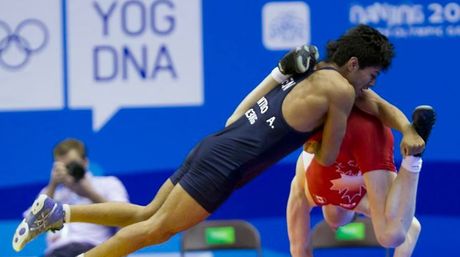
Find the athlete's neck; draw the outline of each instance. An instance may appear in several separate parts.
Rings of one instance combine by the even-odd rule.
[[[319,63],[318,63],[315,68],[317,69],[330,68],[334,69],[338,71],[339,70],[339,66],[334,63],[329,62],[325,62],[323,61]]]

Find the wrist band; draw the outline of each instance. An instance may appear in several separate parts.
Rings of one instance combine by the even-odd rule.
[[[402,167],[408,171],[415,173],[417,173],[421,171],[423,161],[420,157],[410,156],[405,156],[402,161],[401,166]]]
[[[273,79],[279,83],[281,83],[286,80],[291,76],[282,74],[278,67],[275,67],[270,74]]]

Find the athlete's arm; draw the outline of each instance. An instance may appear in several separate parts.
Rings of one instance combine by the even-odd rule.
[[[423,151],[425,144],[423,140],[416,132],[413,128],[405,115],[395,106],[386,101],[372,90],[365,90],[361,96],[357,98],[356,103],[355,103],[358,108],[379,118],[384,125],[395,129],[401,132],[403,135],[400,146],[401,153],[405,155],[414,155]]]
[[[305,193],[305,168],[301,165],[298,164],[296,170],[296,174],[291,183],[291,187],[288,202],[286,219],[287,217],[288,233],[290,244],[290,252],[293,257],[312,257],[312,251],[309,242],[309,237],[308,233],[310,225],[309,217],[310,211]],[[303,160],[298,159],[298,163]]]
[[[395,129],[399,131],[403,132],[407,130],[411,127],[410,123],[404,114],[395,106],[388,102],[373,91],[369,89],[362,92],[364,93],[356,99],[356,106],[362,110],[379,118],[383,124],[387,126]]]
[[[269,74],[261,83],[246,96],[226,122],[226,127],[241,117],[249,108],[255,104],[258,100],[269,92],[279,84],[274,78]]]
[[[285,55],[282,58],[279,62],[277,67],[249,94],[245,98],[239,105],[227,121],[225,126],[228,126],[239,118],[262,97],[293,74],[301,74],[313,69],[319,58],[318,48],[315,46],[305,45],[292,49]]]
[[[320,147],[318,151],[315,155],[316,160],[323,166],[331,166],[335,161],[339,152],[342,140],[346,132],[347,120],[353,106],[355,98],[355,91],[350,85],[344,84],[337,84],[329,93],[329,106],[324,125],[322,139]]]

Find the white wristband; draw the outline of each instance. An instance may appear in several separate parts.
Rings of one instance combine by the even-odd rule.
[[[279,83],[281,83],[288,79],[291,76],[282,74],[278,67],[276,67],[272,70],[271,75],[271,77],[276,81]]]
[[[422,161],[421,157],[409,156],[405,156],[402,161],[401,166],[402,167],[408,171],[415,173],[417,173],[421,171],[423,160]]]

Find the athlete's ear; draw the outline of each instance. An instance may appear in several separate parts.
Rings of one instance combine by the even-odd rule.
[[[348,62],[348,67],[350,71],[355,71],[359,70],[359,61],[357,57],[351,57]]]

